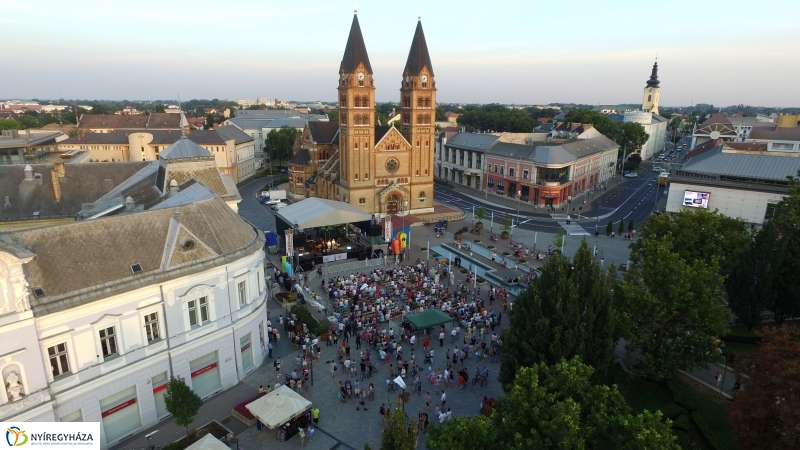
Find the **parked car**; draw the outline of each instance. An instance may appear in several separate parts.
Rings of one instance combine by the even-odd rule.
[[[652,172],[659,173],[661,173],[662,169],[660,167],[656,166],[654,166],[654,169],[653,167]]]
[[[446,220],[439,220],[436,224],[434,230],[438,233],[443,232],[447,229],[448,221]]]
[[[624,177],[630,178],[634,178],[638,177],[638,174],[634,172],[629,172],[624,174]]]

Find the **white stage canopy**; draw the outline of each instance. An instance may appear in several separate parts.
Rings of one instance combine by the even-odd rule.
[[[359,208],[348,203],[312,197],[290,205],[278,210],[278,216],[282,218],[286,223],[293,227],[295,223],[302,229],[312,228],[350,223],[367,221],[372,219],[372,215]]]
[[[298,414],[302,413],[311,406],[311,402],[301,396],[285,385],[282,385],[277,389],[244,406],[264,424],[271,429],[278,428]]]

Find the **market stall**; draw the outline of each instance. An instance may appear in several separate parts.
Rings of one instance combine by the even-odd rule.
[[[203,437],[186,448],[185,450],[230,450],[230,447],[226,444],[220,441],[214,436],[212,434],[208,434]]]
[[[311,409],[311,402],[284,385],[244,406],[258,419],[259,430],[265,427],[278,431],[277,438],[282,441],[289,439],[299,432],[302,415]]]

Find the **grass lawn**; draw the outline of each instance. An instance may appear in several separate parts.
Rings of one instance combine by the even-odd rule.
[[[730,355],[734,356],[748,354],[754,352],[758,348],[758,344],[749,344],[733,342],[726,342],[725,345],[724,353]]]
[[[713,448],[720,449],[735,449],[733,429],[726,419],[729,404],[726,400],[722,400],[715,396],[710,395],[709,390],[682,376],[677,379],[687,387],[697,398],[697,410],[692,412],[693,419]]]

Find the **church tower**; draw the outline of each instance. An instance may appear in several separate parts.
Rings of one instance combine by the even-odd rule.
[[[373,191],[370,179],[375,174],[373,149],[375,142],[375,88],[373,82],[373,72],[368,56],[357,16],[354,15],[349,36],[339,70],[339,138],[340,170],[339,183],[341,188],[335,199],[355,204],[360,190],[369,190],[371,196]]]
[[[436,103],[436,88],[433,69],[420,19],[417,24],[406,64],[402,75],[401,86],[401,132],[411,146],[412,153],[411,158],[412,165],[410,178],[411,194],[409,209],[413,211],[433,210],[433,168],[435,137]]]
[[[659,114],[658,108],[660,92],[659,81],[657,75],[658,67],[657,60],[653,66],[651,75],[644,89],[644,93],[642,110],[646,112],[651,112],[655,114]]]

